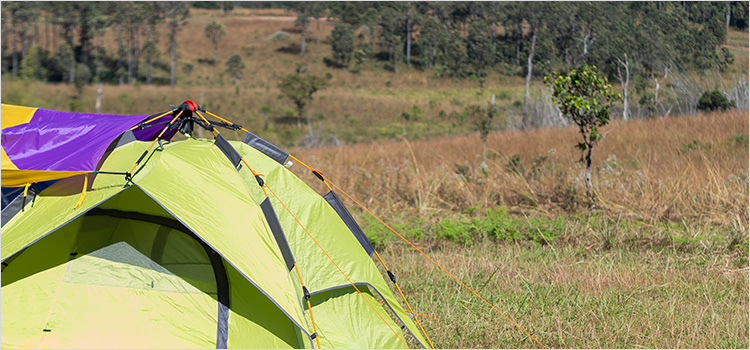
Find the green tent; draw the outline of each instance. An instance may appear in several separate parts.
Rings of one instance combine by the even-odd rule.
[[[220,135],[214,140],[190,138],[184,141],[160,142],[150,152],[144,153],[154,142],[137,141],[126,132],[111,144],[94,173],[64,177],[30,196],[19,196],[2,211],[2,348],[296,348],[379,348],[430,347],[428,342],[396,298],[372,259],[373,248],[333,191],[321,196],[284,166],[288,154],[248,132],[243,142],[226,140]],[[127,171],[136,163],[140,166],[131,174]]]

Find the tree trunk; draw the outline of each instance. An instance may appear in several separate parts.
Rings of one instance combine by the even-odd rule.
[[[102,82],[100,81],[98,82],[97,91],[97,95],[95,107],[96,109],[96,113],[101,113],[102,93]]]
[[[127,72],[128,70],[127,79],[128,85],[133,85],[133,68],[134,70],[133,63],[134,41],[134,31],[132,26],[129,31],[128,49],[127,52],[128,67]]]
[[[302,116],[303,112],[302,110],[298,110],[297,117],[297,127],[300,128],[301,128],[302,124]]]
[[[532,74],[533,66],[533,57],[535,48],[535,44],[537,36],[537,28],[534,26],[532,34],[532,42],[529,54],[528,61],[526,82],[525,91],[525,96],[522,114],[523,118],[523,128],[526,128],[528,126],[527,113],[528,108],[528,104],[530,97],[530,82]]]
[[[151,66],[152,65],[149,58],[146,61],[146,83],[147,85],[151,85],[152,81]]]
[[[407,67],[410,67],[411,51],[411,34],[410,27],[411,23],[410,18],[407,13],[406,32],[407,37],[406,40],[406,55]]]
[[[301,56],[304,57],[306,50],[306,34],[308,26],[308,24],[304,24],[301,33]]]
[[[398,74],[398,58],[399,60],[398,54],[399,50],[395,48],[393,57],[394,59],[394,73]]]
[[[583,51],[582,60],[585,64],[586,60],[586,58],[588,54],[588,49],[589,39],[591,35],[591,33],[590,31],[586,31],[585,35],[583,37]]]
[[[30,47],[33,47],[37,46],[39,39],[39,22],[40,21],[36,20],[34,22],[34,34],[33,34]]]
[[[485,169],[487,168],[486,157],[486,148],[487,140],[488,139],[484,138],[482,140],[482,162],[480,166],[480,168]]]
[[[305,113],[306,117],[306,121],[308,129],[308,133],[310,137],[309,143],[312,144],[313,129],[312,128],[309,111],[306,111]]]
[[[523,34],[522,29],[520,24],[519,24],[517,29],[516,42],[516,67],[520,66],[520,54],[521,42]]]
[[[655,108],[658,108],[658,92],[661,86],[661,82],[662,82],[667,79],[669,71],[669,67],[665,68],[664,77],[660,80],[658,80],[655,74],[653,75],[655,83],[654,94],[654,104]]]
[[[433,67],[435,65],[437,58],[438,53],[437,46],[436,44],[434,47],[433,45],[433,52],[432,59],[430,65],[430,67]]]
[[[175,86],[175,45],[176,35],[172,35],[170,42],[170,82],[171,86]]]
[[[586,165],[585,182],[586,187],[588,196],[591,202],[590,208],[592,212],[596,210],[596,204],[592,184],[591,175],[592,155],[593,147],[593,143],[589,142],[587,143],[588,149],[585,158]]]
[[[135,34],[134,57],[134,77],[137,81],[139,74],[139,69],[141,41],[141,27],[139,23],[135,30]]]
[[[58,30],[57,25],[53,25],[52,28],[52,49],[53,51],[57,49],[57,42],[59,34]]]
[[[21,62],[22,62],[26,60],[28,45],[28,30],[24,30],[21,34]]]
[[[73,54],[73,58],[69,71],[69,83],[73,84],[75,81],[75,67],[76,61],[74,56]]]
[[[45,35],[44,46],[45,50],[49,51],[50,33],[50,25],[49,18],[47,18],[45,22]]]
[[[95,31],[94,37],[95,35],[96,51],[96,56],[93,56],[95,61],[95,70],[96,78],[97,82],[101,84],[101,79],[102,49],[103,45],[102,40],[104,33],[102,32],[97,34]]]
[[[726,1],[726,27],[728,28],[730,24],[731,14],[731,3],[728,1]]]
[[[623,119],[628,120],[629,109],[628,100],[628,95],[629,75],[630,77],[629,68],[629,62],[626,54],[625,57],[625,61],[623,61],[618,58],[618,66],[617,70],[618,74],[618,78],[623,86]],[[620,65],[624,66],[625,72],[625,78],[623,79],[620,69]]]
[[[220,5],[220,12],[222,16],[226,14],[225,13],[224,1],[219,1]]]
[[[492,56],[491,63],[494,65],[496,61],[496,20],[493,19],[491,27],[492,41]]]
[[[320,42],[320,18],[318,17],[316,17],[316,44],[319,44]]]
[[[218,65],[218,42],[214,42],[214,61],[213,59],[214,66]]]
[[[12,36],[12,78],[16,80],[18,73],[18,67],[17,46],[17,35],[18,37],[16,19],[11,16]]]

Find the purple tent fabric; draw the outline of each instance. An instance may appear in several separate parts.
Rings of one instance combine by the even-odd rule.
[[[147,125],[155,125],[144,129],[137,129],[133,131],[135,138],[140,141],[150,141],[156,138],[166,124],[164,123],[169,123],[173,118],[172,114],[167,116],[157,119],[151,122]],[[175,128],[167,131],[162,135],[161,139],[166,140],[170,140],[179,131]]]
[[[120,135],[139,123],[146,120],[147,115],[138,115],[130,116],[63,112],[43,109],[39,108],[28,123],[4,129],[1,138],[2,144],[9,157],[20,170],[73,171],[93,171],[109,145]],[[153,140],[164,126],[160,125],[151,128],[134,130],[134,136],[139,140]],[[148,124],[171,121],[171,116],[167,116]],[[177,130],[171,130],[162,137],[169,140]]]

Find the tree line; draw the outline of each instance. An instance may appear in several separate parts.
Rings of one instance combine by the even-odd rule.
[[[526,92],[523,107],[524,120],[529,102],[529,87],[532,77],[540,77],[559,71],[568,71],[583,64],[597,65],[604,75],[620,82],[624,91],[623,118],[628,119],[629,91],[634,90],[641,104],[654,112],[659,102],[659,90],[670,73],[716,69],[723,72],[735,61],[732,53],[724,46],[728,28],[748,30],[748,2],[658,2],[345,2],[317,3],[313,6],[298,3],[290,6],[299,13],[298,23],[306,23],[306,19],[318,17],[322,6],[337,21],[329,41],[334,52],[333,63],[339,67],[357,70],[366,59],[386,60],[386,68],[398,73],[400,66],[432,71],[435,76],[462,78],[473,77],[482,82],[488,71],[495,70],[502,74],[524,76],[526,81]]]
[[[526,91],[523,106],[524,124],[529,102],[529,86],[532,78],[570,70],[584,63],[599,66],[602,73],[623,86],[623,118],[628,118],[628,106],[634,95],[639,105],[655,111],[659,102],[659,91],[669,75],[693,70],[725,69],[735,60],[730,51],[723,47],[729,27],[748,30],[748,3],[737,1],[711,2],[422,2],[229,2],[222,1],[166,2],[11,2],[2,2],[3,31],[2,70],[14,77],[29,77],[44,81],[68,82],[79,85],[100,82],[131,84],[139,80],[151,85],[155,69],[169,71],[169,81],[156,82],[174,84],[177,72],[175,66],[181,44],[175,38],[188,19],[192,7],[231,11],[234,7],[286,8],[297,13],[296,25],[300,28],[300,55],[306,55],[306,41],[328,39],[334,55],[325,62],[330,66],[357,72],[363,69],[383,69],[367,62],[382,62],[382,67],[397,74],[405,68],[429,71],[436,77],[477,79],[481,85],[489,72],[525,77]],[[205,32],[213,43],[215,65],[217,43],[223,34],[223,28],[215,24]],[[329,38],[321,38],[320,22],[324,17],[336,23]],[[106,31],[112,31],[117,44],[113,53],[105,49],[101,39]],[[160,41],[159,24],[166,24],[166,42]],[[168,56],[168,64],[162,63],[162,52]]]
[[[160,63],[161,52],[166,51],[169,58],[170,83],[174,86],[176,61],[179,44],[175,37],[187,21],[191,4],[187,2],[35,2],[2,2],[3,38],[2,73],[10,73],[14,79],[20,77],[49,81],[66,82],[78,85],[104,81],[133,84],[137,79],[152,84],[154,71],[166,67],[154,67]],[[117,43],[116,50],[107,52],[102,39],[106,31],[111,31]],[[160,43],[159,24],[167,24],[167,43]]]

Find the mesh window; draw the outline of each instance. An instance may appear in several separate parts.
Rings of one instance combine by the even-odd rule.
[[[64,282],[97,285],[103,285],[159,291],[183,293],[203,293],[215,295],[217,291],[215,277],[211,263],[203,247],[194,238],[183,232],[155,223],[103,216],[86,216],[84,220],[77,241],[75,258],[71,260],[64,277]]]

